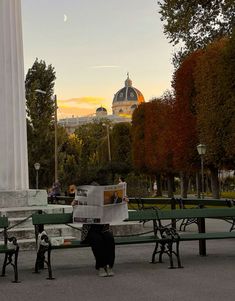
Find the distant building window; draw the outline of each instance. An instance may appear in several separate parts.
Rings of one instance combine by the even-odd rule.
[[[119,94],[119,98],[122,98],[123,97],[123,93],[122,92]]]

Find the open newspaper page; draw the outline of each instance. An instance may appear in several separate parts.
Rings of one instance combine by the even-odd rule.
[[[74,207],[73,214],[73,218],[74,222],[81,223],[116,223],[121,222],[128,217],[128,208],[127,204],[124,200],[126,193],[126,186],[121,184],[116,185],[98,186],[85,185],[87,186],[78,186],[78,193],[75,199],[76,199],[78,204]]]

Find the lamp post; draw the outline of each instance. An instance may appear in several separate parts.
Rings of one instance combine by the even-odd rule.
[[[200,145],[197,145],[197,149],[199,156],[200,154],[201,160],[201,181],[202,191],[201,198],[204,199],[204,167],[203,156],[205,155],[206,151],[206,145],[202,144],[198,144]]]
[[[57,108],[58,110],[57,103],[57,95],[54,95],[55,110],[54,115],[55,113],[54,128],[55,132],[54,143],[54,148],[55,164],[55,173],[54,178],[55,176],[55,182],[57,182],[58,178],[58,140],[57,136],[58,138],[57,131]]]
[[[54,95],[54,104],[55,108],[54,115],[54,132],[55,130],[54,139],[54,155],[55,161],[54,163],[55,165],[54,173],[55,183],[58,179],[58,146],[57,123],[57,108],[58,110],[57,101],[57,95]],[[40,89],[36,89],[35,92],[40,93],[45,95],[46,93],[47,92]]]
[[[40,162],[39,164],[38,162],[34,164],[34,167],[36,171],[36,188],[38,191],[38,174],[40,167]]]
[[[110,138],[110,134],[109,130],[110,130],[109,124],[103,124],[101,125],[106,126],[107,134],[107,138],[108,152],[108,157],[110,163],[111,161],[111,151]]]

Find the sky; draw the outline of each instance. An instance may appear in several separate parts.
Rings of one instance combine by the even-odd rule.
[[[82,116],[94,113],[97,107],[104,106],[110,115],[113,97],[116,92],[123,87],[128,71],[134,86],[142,92],[146,101],[162,95],[164,91],[171,88],[171,80],[173,71],[172,58],[173,48],[166,38],[163,32],[163,25],[161,21],[156,0],[21,0],[22,6],[22,15],[25,73],[30,69],[36,58],[54,66],[56,73],[55,95],[57,94],[59,108],[58,113],[59,118],[75,116]]]

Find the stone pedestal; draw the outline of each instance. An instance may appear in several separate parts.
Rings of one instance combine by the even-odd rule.
[[[47,192],[44,190],[21,190],[19,191],[0,191],[0,208],[24,207],[33,206],[45,206],[48,204],[47,199]]]

